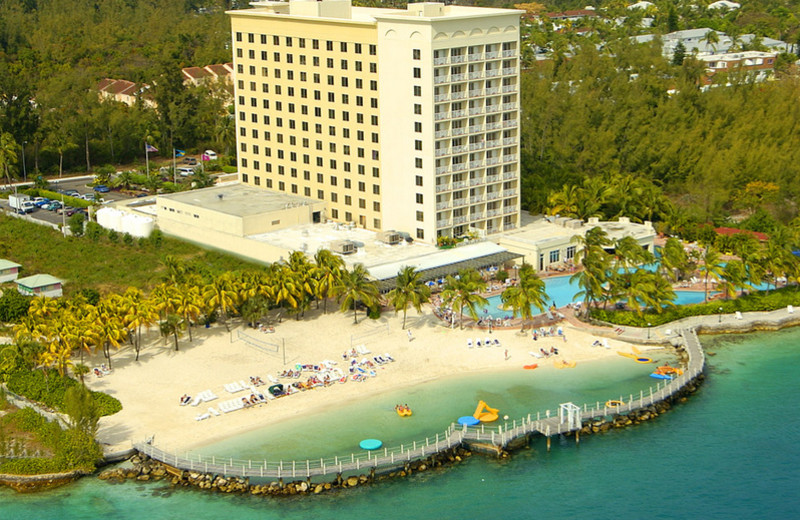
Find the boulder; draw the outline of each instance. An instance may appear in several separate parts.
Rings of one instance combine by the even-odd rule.
[[[359,481],[358,477],[352,476],[348,478],[347,477],[346,483],[348,487],[356,487],[359,483]]]

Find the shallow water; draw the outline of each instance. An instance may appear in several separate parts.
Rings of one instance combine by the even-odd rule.
[[[19,495],[0,489],[0,519],[58,518],[64,520],[110,518],[117,520],[148,518],[304,519],[354,516],[365,518],[443,519],[501,515],[505,519],[590,517],[594,519],[640,518],[657,519],[777,519],[800,518],[797,484],[800,480],[800,414],[795,403],[800,356],[800,329],[780,332],[716,338],[700,337],[709,350],[718,354],[710,358],[706,383],[688,402],[647,424],[602,435],[583,437],[579,446],[557,437],[549,454],[541,440],[503,462],[475,455],[465,464],[338,494],[283,500],[215,495],[188,490],[172,490],[163,483],[112,485],[87,478],[75,485],[36,495]],[[616,393],[602,374],[611,375],[611,370],[579,378],[575,369],[577,383],[560,395],[557,383],[543,403],[557,403],[583,393]],[[442,399],[459,409],[474,401],[475,395],[457,396],[465,387],[454,380]],[[510,395],[497,395],[512,409],[531,394],[512,382]],[[394,403],[387,397],[360,405],[378,408]],[[420,416],[426,417],[427,404],[420,404]]]

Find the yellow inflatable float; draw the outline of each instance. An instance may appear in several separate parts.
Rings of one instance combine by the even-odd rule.
[[[479,402],[475,412],[473,415],[474,418],[482,422],[492,422],[498,419],[498,409],[490,408],[483,400],[479,401]]]

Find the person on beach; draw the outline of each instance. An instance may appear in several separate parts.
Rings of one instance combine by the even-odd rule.
[[[409,342],[413,340],[413,335],[410,329],[407,332],[408,337],[409,341]]]

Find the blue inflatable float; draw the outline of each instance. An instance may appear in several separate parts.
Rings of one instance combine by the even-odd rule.
[[[366,439],[361,441],[359,445],[361,449],[368,450],[374,450],[379,449],[382,445],[382,441],[375,439]]]
[[[472,416],[463,416],[458,418],[457,422],[461,425],[472,426],[478,425],[480,422],[479,420]]]

